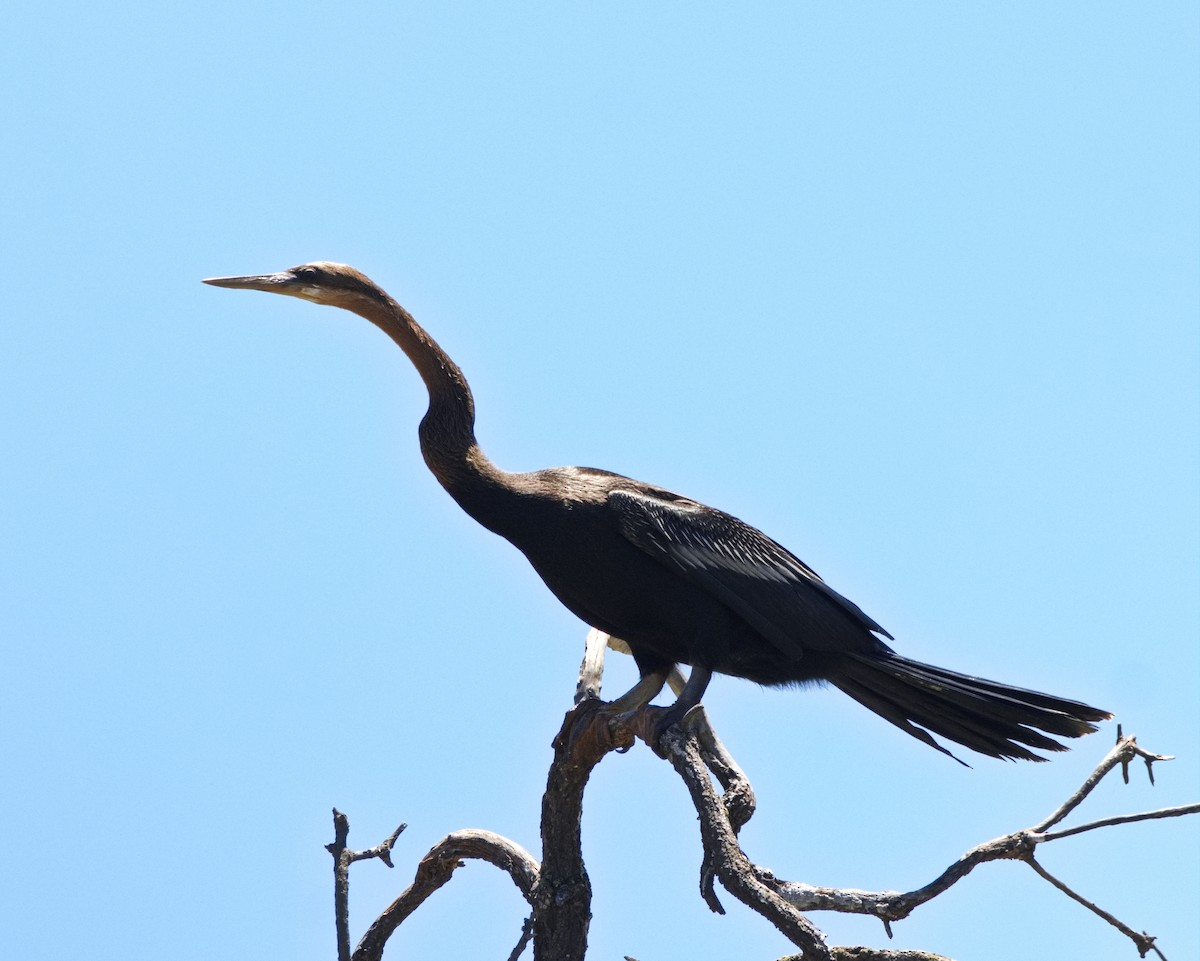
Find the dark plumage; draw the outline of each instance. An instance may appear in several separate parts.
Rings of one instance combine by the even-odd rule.
[[[899,656],[880,637],[892,637],[856,605],[826,585],[814,571],[771,538],[727,514],[654,486],[606,471],[572,466],[519,474],[501,471],[483,454],[474,437],[474,404],[463,373],[406,311],[361,273],[342,264],[312,263],[273,275],[207,279],[216,286],[277,292],[353,311],[377,325],[405,351],[428,387],[430,406],[418,429],[422,452],[434,476],[469,515],[516,546],[562,603],[585,622],[629,643],[643,679],[618,703],[624,709],[642,705],[658,693],[674,663],[693,667],[687,686],[664,718],[669,723],[699,702],[713,671],[772,686],[825,680],[914,737],[948,754],[930,734],[937,734],[988,756],[1043,760],[1028,748],[1057,751],[1065,748],[1046,734],[1073,738],[1096,730],[1092,723],[1111,716],[1084,704],[937,668]]]

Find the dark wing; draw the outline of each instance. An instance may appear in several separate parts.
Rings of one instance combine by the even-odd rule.
[[[852,602],[835,592],[809,567],[764,533],[725,513],[672,494],[619,488],[610,491],[607,505],[618,514],[622,534],[643,551],[721,600],[788,656],[800,658],[805,650],[861,652],[876,650],[881,643],[868,632],[892,636]]]

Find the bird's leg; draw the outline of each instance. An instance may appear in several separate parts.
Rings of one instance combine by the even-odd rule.
[[[667,682],[669,672],[664,670],[651,670],[641,676],[638,681],[629,691],[605,705],[602,710],[610,718],[626,725],[658,695]],[[625,753],[631,744],[618,749],[619,753]]]
[[[672,706],[667,709],[667,715],[673,724],[683,719],[685,715],[700,703],[712,676],[712,670],[696,664],[691,670],[683,689]]]
[[[687,680],[674,703],[666,708],[654,709],[655,715],[649,726],[651,744],[655,744],[666,730],[685,719],[689,712],[699,704],[712,676],[712,670],[696,664],[692,668]]]
[[[609,721],[619,721],[623,727],[641,708],[652,702],[666,684],[668,671],[664,669],[653,669],[642,675],[634,686],[613,701],[605,702],[576,694],[575,711],[579,718],[568,735],[566,750],[574,752],[577,741],[593,729],[597,711]],[[621,753],[630,750],[630,743],[616,749]],[[592,636],[588,636],[588,644],[592,643]]]
[[[654,671],[641,676],[638,682],[627,692],[609,703],[608,709],[614,713],[620,714],[633,712],[645,706],[657,696],[665,685],[667,680],[667,672]]]

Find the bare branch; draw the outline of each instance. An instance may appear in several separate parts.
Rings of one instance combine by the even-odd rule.
[[[1134,941],[1140,956],[1144,957],[1154,946],[1155,938],[1145,933],[1136,932],[1110,914],[1077,893],[1046,870],[1031,856],[1026,861],[1034,871],[1053,886],[1103,919]]]
[[[722,802],[726,810],[735,836],[753,815],[756,808],[756,797],[749,779],[725,747],[712,725],[702,704],[689,717],[689,726],[698,738],[701,755],[707,768],[717,779],[724,791]]]
[[[335,892],[335,920],[339,961],[347,961],[351,958],[349,945],[348,892],[348,873],[350,862],[377,857],[389,867],[393,867],[390,855],[391,849],[407,825],[402,823],[388,839],[372,848],[362,851],[353,851],[347,847],[349,825],[347,816],[334,808],[333,813],[335,832],[335,841],[325,847],[334,858]]]
[[[403,825],[387,841],[361,853],[347,849],[348,822],[335,810],[335,843],[327,847],[334,856],[340,961],[377,961],[390,934],[470,857],[486,860],[508,872],[533,908],[509,961],[515,961],[532,939],[535,961],[583,961],[590,922],[591,888],[582,857],[580,831],[584,790],[593,769],[609,751],[629,749],[636,734],[671,763],[684,782],[699,816],[703,852],[700,876],[700,894],[714,912],[725,913],[715,891],[715,882],[777,927],[802,952],[780,961],[948,961],[928,952],[828,946],[823,935],[800,911],[828,910],[879,917],[890,937],[890,925],[947,890],[980,864],[997,860],[1022,860],[1048,882],[1131,938],[1143,957],[1151,951],[1162,957],[1153,936],[1135,931],[1048,873],[1033,857],[1039,844],[1114,825],[1200,813],[1200,803],[1112,817],[1049,832],[1076,809],[1117,765],[1128,779],[1128,763],[1141,757],[1153,782],[1153,762],[1171,760],[1144,750],[1118,729],[1118,742],[1071,797],[1035,827],[1013,832],[970,849],[927,885],[906,893],[826,888],[783,880],[751,862],[739,846],[737,833],[754,812],[755,798],[749,780],[718,738],[702,706],[692,709],[679,725],[657,736],[655,708],[629,709],[629,695],[612,704],[599,700],[606,648],[629,652],[624,642],[594,629],[589,634],[574,703],[553,743],[554,753],[542,806],[542,864],[513,842],[486,831],[459,831],[442,840],[420,861],[414,882],[371,926],[351,958],[346,930],[346,868],[353,861],[376,856],[391,866],[390,851]],[[676,668],[666,680],[677,693],[687,681]]]
[[[1139,747],[1134,736],[1125,737],[1119,724],[1116,744],[1084,782],[1063,804],[1044,820],[1030,829],[1042,834],[1050,827],[1060,822],[1085,799],[1102,779],[1117,765],[1121,765],[1125,783],[1128,783],[1128,764],[1134,757],[1141,757],[1145,760],[1150,781],[1153,785],[1152,763],[1156,761],[1168,761],[1174,759],[1170,756],[1153,754]]]
[[[534,915],[534,961],[583,961],[590,921],[591,888],[582,857],[581,832],[583,793],[592,770],[609,751],[627,749],[633,742],[632,736],[606,708],[606,703],[590,697],[568,712],[553,744],[554,754],[542,803],[542,828],[543,858],[539,880],[533,893]]]
[[[1176,817],[1200,813],[1200,803],[1160,809],[1137,814],[1116,816],[1098,820],[1074,827],[1055,832],[1048,832],[1042,836],[1041,841],[1048,841],[1060,839],[1100,828],[1146,820]]]
[[[810,911],[821,910],[877,916],[886,922],[901,920],[921,905],[945,892],[980,864],[996,860],[1028,860],[1040,838],[1029,831],[1019,831],[977,846],[965,853],[929,884],[908,893],[888,892],[870,892],[852,889],[826,888],[778,879],[770,871],[758,869],[763,880],[775,886],[779,894],[800,910]]]
[[[724,791],[723,801],[736,834],[751,819],[756,806],[756,797],[748,778],[721,741],[701,704],[689,717],[689,728],[697,734],[704,763],[717,779]],[[585,653],[576,694],[576,705],[590,692],[595,696],[599,696],[604,665],[605,647],[630,656],[631,651],[626,642],[592,628],[585,643]],[[679,697],[687,680],[678,666],[673,666],[667,678],[667,683],[675,694]]]
[[[606,646],[611,643],[610,636],[593,627],[586,636],[584,657],[580,670],[574,701],[576,705],[589,698],[599,698],[601,690]]]
[[[704,868],[702,874],[702,892],[713,910],[724,913],[712,890],[710,875],[715,875],[729,892],[772,923],[802,951],[799,957],[806,961],[831,961],[832,955],[823,934],[759,877],[740,847],[723,805],[717,796],[700,755],[696,738],[672,728],[662,736],[659,745],[686,784],[700,818],[701,834],[704,851]]]
[[[1051,816],[1034,828],[1017,831],[973,848],[957,860],[936,879],[923,887],[907,893],[879,892],[824,888],[779,880],[769,871],[755,868],[763,882],[773,885],[780,895],[800,911],[826,910],[879,916],[886,924],[907,917],[916,908],[942,893],[982,863],[1004,859],[1025,861],[1048,882],[1104,919],[1132,940],[1143,957],[1151,950],[1162,956],[1150,934],[1135,931],[1049,874],[1034,858],[1034,850],[1040,844],[1104,827],[1138,821],[1200,813],[1200,803],[1129,815],[1117,816],[1046,834],[1044,827],[1059,822],[1085,799],[1104,776],[1119,765],[1123,768],[1134,758],[1141,757],[1149,765],[1156,761],[1170,760],[1169,756],[1152,754],[1137,746],[1136,739],[1119,733],[1117,744],[1079,788]]]
[[[532,938],[533,930],[533,916],[532,914],[526,918],[523,925],[521,935],[519,941],[510,954],[508,961],[517,961]]]
[[[353,954],[353,961],[379,961],[387,940],[397,927],[432,894],[450,880],[455,870],[463,865],[463,859],[473,858],[486,861],[508,873],[524,897],[531,903],[539,872],[539,862],[521,846],[499,835],[483,830],[469,829],[452,833],[437,843],[419,863],[413,883],[378,917],[365,934]]]

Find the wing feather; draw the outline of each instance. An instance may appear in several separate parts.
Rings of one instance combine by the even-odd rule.
[[[804,650],[867,652],[883,645],[873,634],[892,636],[856,605],[830,588],[811,568],[765,534],[730,515],[667,492],[652,492],[617,487],[608,494],[608,506],[618,513],[622,534],[632,543],[679,574],[712,593],[790,657],[802,657]]]

